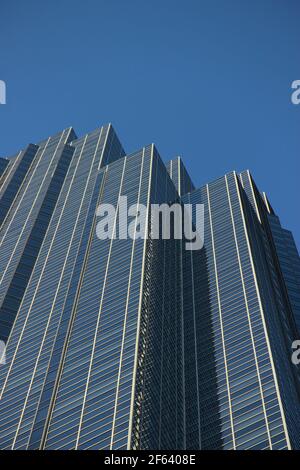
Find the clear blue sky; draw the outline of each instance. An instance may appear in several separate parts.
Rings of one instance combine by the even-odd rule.
[[[29,142],[36,142],[61,129],[72,125],[79,135],[107,122],[112,122],[128,153],[153,141],[165,160],[181,154],[196,185],[201,185],[231,170],[250,169],[260,188],[268,193],[272,203],[285,225],[293,231],[300,247],[299,205],[300,107],[291,104],[291,82],[300,78],[300,0],[47,0],[11,0],[0,4],[0,78],[7,82],[7,104],[0,107],[0,156],[12,155]]]

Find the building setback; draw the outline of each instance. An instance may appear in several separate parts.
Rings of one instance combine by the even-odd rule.
[[[249,172],[229,174],[196,190],[180,157],[164,164],[153,144],[127,156],[112,127],[108,124],[78,139],[71,128],[37,144],[31,144],[13,158],[0,160],[0,339],[6,342],[6,365],[0,365],[0,449],[277,449],[300,448],[299,371],[291,362],[292,342],[297,338],[299,325],[300,261],[291,233],[283,229],[266,196],[259,193]],[[204,248],[187,252],[184,239],[153,239],[151,204],[173,203],[197,205],[204,204]],[[127,196],[127,205],[142,204],[147,207],[146,223],[140,238],[125,238],[118,221],[121,196]],[[99,204],[112,204],[116,209],[112,222],[114,238],[101,240],[96,236]],[[132,220],[134,232],[140,231],[138,210]]]

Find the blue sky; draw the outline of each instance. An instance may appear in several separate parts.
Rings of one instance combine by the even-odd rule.
[[[0,21],[0,78],[7,83],[7,104],[0,107],[0,156],[12,155],[29,142],[36,142],[61,129],[73,125],[78,136],[107,122],[112,122],[128,153],[154,141],[164,161],[181,154],[196,185],[201,185],[231,170],[250,169],[259,187],[267,192],[274,207],[285,225],[292,230],[300,247],[299,203],[300,107],[291,104],[291,83],[300,77],[299,45],[300,41],[300,1],[294,0],[67,0],[42,2],[37,0],[12,1],[1,4]]]

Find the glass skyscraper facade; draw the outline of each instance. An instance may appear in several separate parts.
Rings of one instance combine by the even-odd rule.
[[[186,330],[189,339],[194,336],[195,352],[186,356],[189,366],[194,368],[195,378],[191,379],[192,385],[197,381],[198,399],[198,416],[191,407],[187,431],[191,448],[224,449],[283,449],[299,447],[299,377],[297,369],[291,362],[291,345],[297,334],[294,318],[282,285],[283,279],[277,264],[277,257],[271,243],[266,209],[249,173],[231,173],[185,196],[183,200],[192,204],[203,203],[205,207],[205,247],[191,256],[186,265],[184,276],[188,283],[192,280],[192,298],[188,287],[184,292]]]
[[[127,156],[112,127],[108,124],[78,139],[71,128],[37,144],[32,144],[12,158],[0,160],[0,339],[6,342],[6,364],[0,365],[0,449],[287,449],[300,447],[299,370],[291,361],[292,343],[297,338],[300,314],[300,259],[291,233],[283,229],[266,196],[258,191],[249,172],[229,174],[196,190],[180,157],[164,164],[153,144]],[[185,239],[154,237],[152,204],[191,204],[193,217],[198,203],[204,205],[204,248],[193,251],[185,250]],[[98,206],[109,203],[116,209],[108,220],[113,236],[102,240],[97,236]],[[142,236],[127,238],[121,219],[121,199],[127,197],[128,207],[135,207],[131,220],[131,231]],[[146,224],[140,225],[139,204],[146,207]]]

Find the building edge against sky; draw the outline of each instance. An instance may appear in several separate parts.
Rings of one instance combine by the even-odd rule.
[[[71,128],[25,149],[10,159],[0,159],[1,232],[0,339],[7,341],[7,364],[0,366],[0,448],[19,449],[127,449],[277,449],[300,448],[299,370],[291,361],[291,343],[299,337],[300,319],[300,259],[291,232],[283,229],[265,194],[260,194],[249,172],[228,174],[196,190],[181,159],[177,157],[164,165],[153,144],[127,156],[112,127],[108,124],[78,139]],[[172,201],[205,205],[205,241],[203,249],[195,252],[186,251],[182,240],[151,240],[151,204]],[[99,240],[96,236],[96,208],[102,202],[117,206],[121,195],[127,195],[129,204],[144,203],[148,208],[147,240]]]

